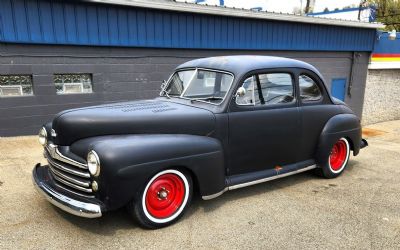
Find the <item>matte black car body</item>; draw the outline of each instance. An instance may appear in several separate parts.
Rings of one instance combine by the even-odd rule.
[[[47,188],[73,199],[99,205],[101,212],[91,217],[98,217],[105,211],[117,209],[127,204],[156,173],[171,167],[186,169],[191,175],[202,197],[207,200],[216,197],[225,191],[311,169],[326,164],[333,145],[339,138],[347,138],[354,156],[366,142],[362,141],[361,134],[360,120],[344,103],[331,97],[325,87],[322,76],[313,66],[300,61],[283,58],[259,56],[229,56],[194,60],[181,65],[175,69],[202,68],[228,72],[234,75],[234,80],[225,100],[219,105],[174,98],[160,97],[153,100],[126,102],[64,111],[57,115],[52,122],[45,125],[48,137],[48,144],[57,145],[60,155],[85,165],[87,153],[93,150],[98,154],[101,164],[101,171],[98,177],[90,176],[90,181],[95,180],[99,186],[93,197],[85,198],[62,189],[57,184],[47,166],[36,166],[33,172],[36,186]],[[235,102],[235,93],[245,78],[256,72],[285,72],[291,74],[294,80],[296,101],[289,104],[279,104],[266,107],[260,106],[238,106]],[[302,103],[298,95],[298,75],[304,72],[313,77],[321,89],[322,99],[311,103]],[[63,204],[72,209],[69,204]]]

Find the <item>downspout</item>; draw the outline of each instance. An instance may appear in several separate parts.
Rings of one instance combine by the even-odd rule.
[[[347,90],[347,94],[351,99],[351,93],[353,81],[354,73],[354,69],[357,58],[361,56],[360,55],[358,52],[352,52],[351,64],[351,68],[349,82]],[[379,36],[379,31],[375,31],[375,36],[374,34],[373,40],[372,47],[370,55],[369,62],[370,63],[372,52],[374,51],[377,40],[377,36]]]
[[[347,90],[347,94],[350,99],[352,95],[351,90],[352,92],[352,87],[354,79],[355,64],[356,64],[358,59],[361,55],[360,53],[356,52],[352,52],[351,64],[351,68],[350,73],[349,82]]]
[[[349,82],[347,90],[347,94],[351,99],[351,93],[353,81],[354,71],[354,66],[356,58],[356,52],[352,52],[351,63],[351,67],[350,71]]]

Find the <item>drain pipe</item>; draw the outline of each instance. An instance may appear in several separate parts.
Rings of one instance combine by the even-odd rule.
[[[352,52],[351,65],[350,73],[349,82],[347,90],[347,94],[351,99],[351,93],[353,81],[354,76],[354,72],[355,64],[359,56],[361,55],[357,52]]]

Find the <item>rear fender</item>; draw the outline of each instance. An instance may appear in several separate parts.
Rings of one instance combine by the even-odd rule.
[[[352,114],[340,114],[334,116],[328,120],[323,129],[320,136],[318,144],[315,158],[318,165],[322,165],[326,164],[329,158],[330,153],[333,146],[340,138],[345,137],[349,142],[354,156],[358,154],[360,149],[361,137],[361,128],[359,119],[356,115]]]

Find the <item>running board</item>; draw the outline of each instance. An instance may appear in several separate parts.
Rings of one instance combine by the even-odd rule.
[[[289,172],[278,174],[268,177],[252,181],[238,184],[229,186],[228,189],[228,190],[232,190],[240,188],[258,184],[261,183],[266,182],[277,179],[285,177],[303,172],[316,168],[316,166],[314,163],[313,165],[295,170]]]
[[[202,200],[209,200],[217,197],[221,195],[225,192],[229,190],[233,190],[245,187],[262,183],[289,176],[304,172],[310,170],[317,168],[317,164],[313,164],[302,168],[296,168],[296,165],[289,165],[289,166],[277,169],[271,169],[263,171],[260,171],[248,174],[233,176],[228,177],[228,181],[229,185],[226,188],[219,192],[211,195],[206,196],[202,196]],[[263,177],[256,179],[253,178],[256,176],[263,176]],[[241,182],[246,179],[248,181]],[[289,169],[293,169],[289,171]]]

